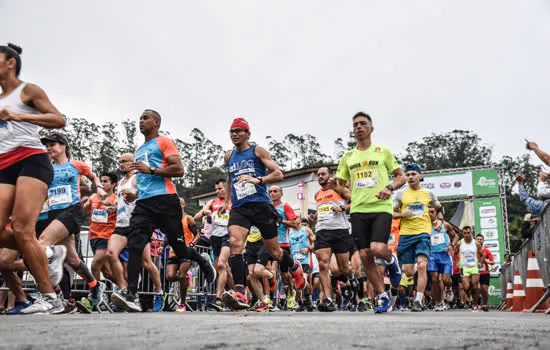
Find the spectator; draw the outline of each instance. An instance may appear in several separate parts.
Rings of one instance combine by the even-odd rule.
[[[550,201],[550,199],[544,200],[537,200],[531,197],[528,193],[524,186],[525,177],[521,174],[519,172],[516,176],[516,181],[518,184],[520,199],[523,204],[535,215],[540,215],[546,206]]]
[[[524,218],[524,220],[521,227],[521,236],[525,239],[532,239],[534,231],[534,227],[538,222],[540,218],[531,214],[526,214]]]
[[[550,199],[550,179],[548,170],[542,170],[540,174],[539,181],[537,185],[537,191],[540,198],[547,200],[545,199]]]
[[[543,162],[548,166],[550,166],[550,154],[549,154],[545,152],[540,149],[537,143],[531,141],[527,141],[526,148],[535,152],[535,153],[539,158],[539,159]]]

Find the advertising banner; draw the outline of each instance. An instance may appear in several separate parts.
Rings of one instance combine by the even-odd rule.
[[[429,189],[439,198],[450,198],[467,197],[473,195],[472,180],[472,173],[468,171],[467,172],[448,174],[429,174],[424,176],[424,181],[421,183],[422,187]]]
[[[498,276],[501,263],[504,259],[505,250],[504,233],[504,227],[502,219],[502,211],[500,198],[474,199],[474,211],[476,222],[476,234],[481,233],[485,239],[485,247],[490,250],[495,258],[495,264],[491,268],[491,276]]]
[[[472,172],[473,196],[489,195],[497,195],[500,193],[499,178],[497,169],[489,169],[485,170],[477,170]]]

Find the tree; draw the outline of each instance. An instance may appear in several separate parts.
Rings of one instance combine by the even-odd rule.
[[[94,149],[97,145],[97,142],[100,137],[100,129],[97,124],[89,122],[84,118],[68,118],[68,135],[71,153],[71,157],[82,161],[91,162],[97,156]]]
[[[123,142],[123,147],[121,148],[121,152],[126,153],[134,153],[136,149],[136,139],[137,133],[136,122],[129,118],[127,118],[122,121],[122,125],[124,132],[125,138]]]
[[[268,142],[268,149],[270,154],[272,158],[278,165],[282,170],[289,170],[289,163],[291,159],[290,151],[286,147],[283,143],[278,141],[270,136],[267,136],[266,139]]]
[[[345,153],[347,149],[346,148],[344,145],[343,140],[342,138],[337,138],[334,142],[334,149],[333,156],[336,162],[340,162],[339,161],[344,153]]]
[[[98,144],[99,150],[94,152],[93,163],[93,171],[100,175],[109,172],[118,172],[118,159],[121,153],[120,136],[115,123],[107,122],[101,128],[101,140],[97,140],[94,145]]]
[[[464,130],[453,130],[452,132],[437,134],[432,133],[431,135],[423,138],[421,142],[412,142],[408,144],[405,155],[402,158],[404,162],[419,164],[424,171],[431,170],[457,168],[479,166],[491,164],[492,150],[489,146],[483,144],[481,139],[475,132]]]

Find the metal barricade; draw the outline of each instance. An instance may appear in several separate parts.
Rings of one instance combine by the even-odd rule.
[[[550,297],[550,206],[547,206],[543,212],[537,225],[534,230],[533,238],[525,241],[518,252],[512,255],[512,263],[506,264],[502,266],[501,275],[501,286],[505,286],[508,280],[513,281],[515,271],[518,270],[524,286],[526,285],[529,253],[532,249],[535,253],[539,267],[543,283],[546,288],[546,295],[530,311],[535,311],[536,307]],[[501,289],[501,295],[506,296],[505,289]]]

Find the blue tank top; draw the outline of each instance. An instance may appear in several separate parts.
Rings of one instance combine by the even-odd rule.
[[[272,203],[268,194],[267,189],[265,184],[255,185],[250,183],[242,184],[237,184],[237,179],[243,175],[249,175],[253,177],[264,177],[267,171],[266,167],[255,153],[255,145],[252,146],[246,150],[239,152],[234,149],[232,152],[227,165],[230,177],[232,194],[232,208],[237,208],[247,203],[256,203],[260,202],[267,203]]]
[[[291,228],[289,230],[289,235],[291,255],[293,259],[299,261],[303,265],[309,265],[309,251],[305,254],[299,251],[303,249],[309,247],[309,239],[305,227],[301,227],[301,229],[297,231]]]
[[[56,210],[65,209],[72,205],[80,203],[80,178],[89,174],[90,170],[89,166],[82,162],[75,160],[70,160],[63,164],[52,164],[54,171],[54,176],[52,181],[48,190],[48,198],[49,210]]]
[[[445,252],[445,250],[450,244],[450,240],[444,224],[443,223],[441,230],[442,231],[436,231],[433,227],[430,235],[431,241],[431,252],[434,253],[441,253]]]

